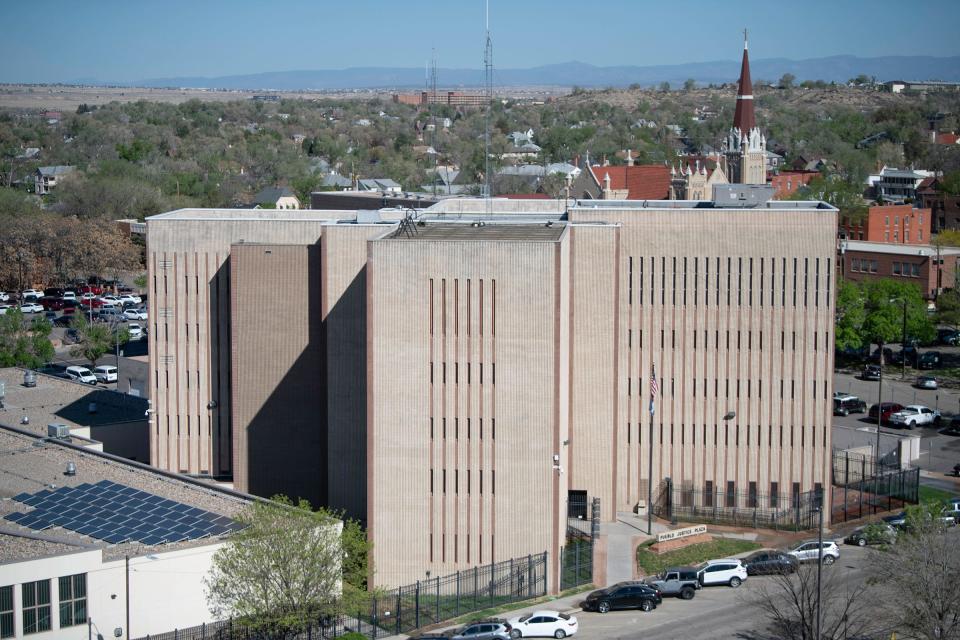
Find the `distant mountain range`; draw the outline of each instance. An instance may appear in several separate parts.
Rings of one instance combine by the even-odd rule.
[[[677,87],[690,77],[702,85],[735,81],[739,73],[739,60],[670,65],[643,66],[629,65],[601,67],[575,61],[523,69],[495,69],[496,87],[576,86],[589,87],[623,87],[633,84],[652,87],[666,81]],[[149,87],[173,87],[250,90],[411,89],[421,89],[424,85],[424,68],[357,67],[337,70],[302,70],[213,77],[176,77],[147,79],[122,85]],[[751,60],[752,77],[756,80],[776,81],[785,73],[793,74],[798,81],[813,80],[844,82],[858,75],[874,76],[881,81],[896,79],[960,81],[960,57],[896,56],[865,58],[853,56],[834,56],[801,60],[774,58]],[[478,69],[438,69],[438,83],[442,88],[482,86],[483,72]]]

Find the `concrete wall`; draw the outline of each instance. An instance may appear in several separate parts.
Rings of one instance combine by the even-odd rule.
[[[0,586],[13,585],[16,638],[23,638],[21,585],[26,582],[50,580],[52,631],[26,635],[37,640],[87,640],[89,627],[85,624],[60,629],[58,577],[87,573],[87,606],[94,633],[100,632],[106,638],[114,637],[114,630],[120,628],[122,640],[161,633],[214,621],[208,609],[202,581],[211,567],[213,555],[221,545],[215,544],[164,553],[160,552],[130,559],[129,581],[130,587],[130,629],[126,628],[126,588],[127,572],[124,560],[102,561],[100,549],[0,565]]]

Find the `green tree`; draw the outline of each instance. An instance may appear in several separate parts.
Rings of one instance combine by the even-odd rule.
[[[30,368],[36,368],[52,360],[54,354],[54,350],[49,338],[51,331],[50,324],[37,318],[29,325],[25,325],[22,314],[18,308],[0,315],[0,367],[20,366]]]
[[[94,367],[101,357],[114,348],[115,343],[113,334],[108,324],[88,321],[84,314],[77,313],[70,324],[77,334],[77,343],[70,348],[70,354],[74,357],[81,357],[87,359]]]
[[[840,209],[840,217],[854,223],[860,221],[866,216],[868,209],[867,203],[864,199],[862,186],[853,181],[848,181],[836,175],[816,177],[794,194],[790,199],[805,200],[810,199],[824,201]]]
[[[213,564],[205,584],[210,611],[217,617],[234,617],[241,624],[260,634],[277,638],[294,636],[320,617],[340,614],[367,602],[368,595],[364,589],[370,545],[356,521],[340,522],[338,514],[324,510],[313,511],[308,501],[302,500],[295,504],[284,496],[275,496],[272,501],[253,501],[237,520],[246,527],[236,533],[214,556]]]
[[[696,81],[692,78],[688,78],[684,83],[683,88],[685,92],[689,92],[696,88]]]
[[[954,288],[943,292],[938,296],[936,301],[937,309],[936,317],[938,323],[951,326],[955,328],[960,328],[960,294]]]
[[[778,83],[778,86],[783,89],[790,89],[794,86],[796,79],[795,75],[788,73],[784,73],[781,77]]]
[[[670,91],[671,87],[670,83],[666,81],[660,83],[659,88],[660,91],[665,93]]]
[[[845,281],[840,284],[836,306],[837,318],[835,328],[836,345],[838,349],[865,347],[875,344],[882,349],[884,345],[901,341],[906,317],[906,337],[924,342],[932,339],[936,331],[927,312],[927,306],[918,287],[910,283],[903,283],[890,279],[882,279],[856,283]]]

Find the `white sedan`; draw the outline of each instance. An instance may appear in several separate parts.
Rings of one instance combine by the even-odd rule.
[[[138,295],[130,293],[126,293],[119,296],[120,302],[124,304],[142,304],[142,298]]]
[[[26,313],[40,313],[44,311],[44,307],[40,304],[32,302],[26,302],[20,306],[21,312]]]
[[[511,627],[510,634],[512,638],[539,637],[552,637],[560,639],[576,634],[578,627],[577,617],[564,613],[560,613],[556,611],[543,610],[533,612],[526,615],[508,620]]]
[[[0,302],[4,302],[9,301],[10,297],[6,292],[2,291],[0,291]]]
[[[147,315],[146,310],[142,308],[128,308],[123,311],[123,317],[128,320],[147,320]]]
[[[908,405],[901,410],[891,415],[889,419],[889,423],[894,426],[903,426],[908,429],[912,429],[919,425],[934,424],[938,423],[940,419],[940,415],[939,411],[922,405]]]
[[[100,297],[101,301],[105,303],[109,303],[117,307],[123,306],[122,305],[120,298],[116,296],[112,295],[104,295]]]

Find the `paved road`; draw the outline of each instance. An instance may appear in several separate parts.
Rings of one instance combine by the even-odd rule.
[[[577,614],[580,625],[577,637],[581,640],[665,640],[709,638],[719,640],[760,640],[770,637],[766,632],[768,624],[756,603],[763,589],[772,587],[772,577],[750,577],[739,589],[718,586],[702,589],[691,602],[668,597],[655,611],[647,613],[636,611],[622,611],[605,614],[582,612]],[[841,561],[823,569],[824,573],[837,572],[842,583],[855,583],[864,579],[864,570],[875,550],[841,546]]]
[[[148,363],[144,360],[147,353],[147,339],[128,343],[122,347],[122,354],[119,360],[119,379],[117,383],[100,384],[106,388],[114,388],[125,393],[133,393],[140,396],[149,398],[149,390],[147,382],[148,372]],[[90,362],[82,358],[73,358],[69,352],[70,344],[56,352],[54,364],[66,366],[75,365],[89,366]],[[104,354],[97,364],[104,364],[117,365],[117,359],[114,353]]]

